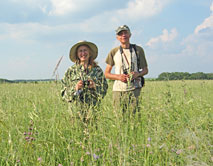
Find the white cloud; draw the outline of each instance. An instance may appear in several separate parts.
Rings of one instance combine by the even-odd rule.
[[[13,3],[24,4],[28,6],[40,8],[43,12],[47,13],[47,6],[49,5],[51,6],[48,10],[49,15],[57,15],[62,16],[71,13],[81,11],[83,12],[89,8],[93,8],[97,7],[103,2],[104,5],[104,0],[8,0]],[[127,3],[127,7],[122,9],[117,10],[116,12],[119,16],[123,16],[134,19],[136,17],[138,18],[143,17],[147,17],[152,16],[161,11],[165,5],[167,5],[170,1],[174,1],[172,0],[160,0],[162,1],[156,0],[129,0],[125,1],[119,0],[123,3]]]
[[[7,0],[13,2],[13,3],[30,3],[30,4],[35,3],[36,1],[38,2],[39,0]],[[41,1],[41,0],[40,1]]]
[[[174,28],[173,28],[170,33],[169,33],[167,29],[164,29],[161,35],[157,37],[153,38],[152,38],[145,44],[150,47],[151,47],[156,44],[160,42],[164,43],[169,42],[173,40],[177,37],[178,33],[176,29]]]
[[[213,13],[213,1],[210,7],[210,9]]]
[[[79,27],[74,24],[70,24],[60,25],[54,26],[37,23],[24,23],[14,24],[4,23],[0,23],[0,32],[0,40],[10,40],[26,42],[37,42],[48,41],[49,43],[56,42],[61,42],[59,41],[60,39],[58,38],[63,38],[62,40],[64,40],[64,37],[71,33],[75,33],[75,32],[80,29],[77,28]]]
[[[160,0],[162,1],[156,0],[129,0],[126,8],[117,10],[113,12],[117,17],[121,18],[125,18],[127,17],[133,19],[137,19],[143,17],[149,17],[154,15],[160,12],[166,4],[167,5],[171,0]],[[72,12],[83,11],[86,9],[96,6],[96,4],[100,4],[101,3],[99,2],[103,0],[90,0],[91,1],[85,0],[50,0],[53,8],[52,9],[49,13],[51,15],[65,15]]]
[[[154,15],[160,12],[171,0],[160,0],[162,1],[156,0],[135,0],[133,1],[129,1],[128,4],[127,8],[121,9],[118,12],[118,13],[121,17],[133,19],[138,19],[142,17],[149,17]]]
[[[0,33],[0,38],[1,40],[6,39],[18,40],[21,41],[26,40],[30,41],[31,40],[37,35],[42,33],[43,32],[47,32],[51,29],[50,27],[46,25],[42,25],[37,23],[31,23],[13,24],[4,23],[0,24],[0,30],[5,32],[3,34],[2,36]]]
[[[83,11],[88,8],[94,6],[95,6],[95,4],[99,1],[97,0],[89,0],[91,1],[85,0],[50,0],[53,8],[52,9],[49,13],[51,15],[58,15],[62,16],[67,14],[70,13],[79,11]]]
[[[81,19],[81,20],[73,26],[79,26],[83,32],[93,32],[98,31],[105,32],[113,29],[119,25],[124,22],[131,22],[132,19],[134,22],[142,19],[148,17],[152,16],[159,13],[167,4],[174,0],[160,0],[162,1],[154,0],[124,0],[122,7],[118,6],[120,0],[116,3],[111,0],[109,0],[109,4],[115,4],[115,7],[102,10],[101,9],[106,2],[103,0],[42,0],[8,0],[11,2],[16,3],[20,5],[24,5],[28,9],[27,16],[24,17],[23,14],[18,17],[20,19],[16,19],[15,23],[20,22],[16,20],[21,20],[22,23],[27,18],[36,18],[34,22],[39,20],[44,21],[49,18],[48,15],[53,17],[49,17],[52,18],[56,16],[60,16],[60,18],[50,19],[51,22],[56,25],[56,24],[60,23],[60,26],[63,22],[71,24],[73,17],[75,21],[76,16]],[[44,15],[39,13],[38,17],[34,17],[35,12],[30,13],[30,8],[36,8],[40,10]],[[93,9],[100,13],[93,12]],[[84,13],[83,17],[80,16]],[[87,19],[85,21],[85,15]]]
[[[103,12],[84,21],[80,23],[79,28],[80,26],[81,31],[86,32],[104,32],[113,30],[122,23],[124,22],[126,23],[132,21],[130,20],[136,21],[140,20],[144,18],[152,16],[159,13],[171,0],[160,0],[162,1],[155,0],[136,0],[132,1],[130,0],[126,8],[111,11],[107,11]]]
[[[195,28],[194,33],[197,34],[201,31],[209,28],[213,28],[213,2],[210,7],[211,12],[212,12],[210,16],[204,20],[202,24],[199,25]]]
[[[51,10],[49,14],[52,15],[63,15],[70,12],[71,11],[76,11],[77,9],[77,0],[51,0],[52,5],[53,7],[52,12]]]
[[[182,43],[185,47],[181,54],[185,56],[192,56],[205,57],[208,62],[211,58],[211,61],[213,61],[212,53],[213,41],[213,29],[210,29],[202,33],[189,35],[188,37],[184,39]]]
[[[205,57],[205,58],[201,60],[205,61],[208,62],[208,63],[213,61],[212,53],[213,41],[213,2],[210,7],[211,12],[212,12],[209,17],[204,20],[202,24],[199,25],[195,28],[194,33],[185,38],[182,43],[185,47],[186,48],[182,51],[181,55],[187,56],[200,57]]]
[[[40,10],[44,13],[47,13],[47,9],[50,4],[50,0],[8,0],[9,2],[10,3],[11,3],[16,6],[21,5],[19,6],[25,7],[27,8],[23,11],[28,11],[28,15],[29,14],[29,10],[38,8]]]
[[[194,34],[198,34],[199,32],[208,28],[213,28],[213,15],[211,15],[211,16],[205,19],[204,22],[196,27],[194,32],[196,33]]]
[[[13,3],[19,4],[23,5],[23,4],[28,6],[35,7],[36,7],[42,4],[48,3],[49,0],[9,0],[9,3],[11,1]]]
[[[25,5],[31,8],[39,8],[42,12],[50,15],[59,16],[63,16],[72,12],[75,12],[82,9],[85,9],[86,6],[89,6],[89,4],[94,2],[98,0],[89,0],[91,1],[83,0],[8,0],[16,4]]]

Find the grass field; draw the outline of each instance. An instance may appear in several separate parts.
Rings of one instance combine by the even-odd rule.
[[[40,83],[0,84],[0,166],[65,166],[78,165],[135,166],[202,166],[213,165],[213,81],[147,81],[145,86],[142,91],[141,95],[140,112],[124,121],[121,112],[116,112],[112,106],[112,99],[111,84],[106,95],[97,114],[97,125],[90,125],[83,127],[80,120],[72,118],[66,104],[61,100],[60,91],[60,84],[52,83]]]

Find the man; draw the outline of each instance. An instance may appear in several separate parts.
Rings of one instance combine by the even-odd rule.
[[[133,109],[133,112],[135,112],[138,105],[138,99],[142,86],[141,82],[142,77],[148,73],[148,68],[143,49],[139,46],[130,44],[130,40],[131,34],[129,27],[127,25],[123,25],[116,29],[116,37],[119,42],[120,40],[120,46],[115,48],[111,50],[106,59],[107,65],[105,71],[105,77],[111,80],[115,80],[113,87],[113,102],[116,109],[122,108],[124,113],[127,109]],[[115,74],[111,73],[113,66],[115,66]]]

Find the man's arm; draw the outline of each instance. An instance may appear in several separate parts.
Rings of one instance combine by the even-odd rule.
[[[143,71],[137,72],[132,72],[133,76],[133,80],[134,79],[138,77],[141,77],[147,74],[148,74],[148,67],[145,67],[141,70]]]
[[[147,74],[148,74],[148,67],[144,67],[141,72],[139,72],[140,75],[138,76],[143,76]]]
[[[126,83],[127,82],[127,78],[129,78],[129,75],[121,74],[113,74],[111,73],[112,67],[111,65],[107,64],[107,66],[105,70],[105,76],[107,79],[114,80],[119,80]]]

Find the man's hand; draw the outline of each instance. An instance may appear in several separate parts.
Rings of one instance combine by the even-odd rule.
[[[149,68],[145,67],[141,70],[143,71],[137,72],[131,72],[132,75],[132,79],[136,79],[137,77],[141,77],[147,74],[148,73],[148,69]]]
[[[141,74],[138,72],[131,72],[132,76],[132,80],[133,80],[140,76]]]
[[[118,80],[123,81],[121,82],[127,83],[128,78],[129,80],[129,75],[124,74],[120,74],[119,76],[118,74]]]

